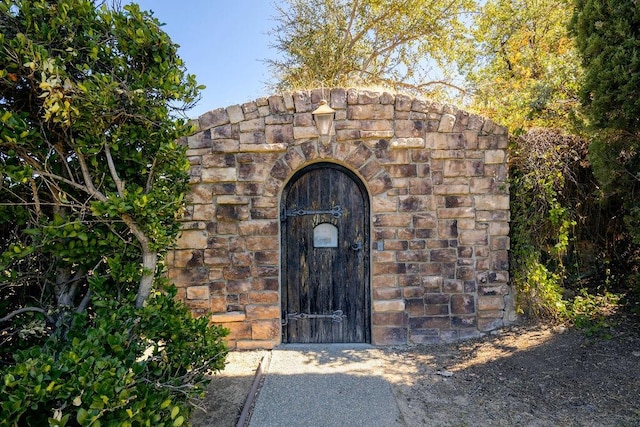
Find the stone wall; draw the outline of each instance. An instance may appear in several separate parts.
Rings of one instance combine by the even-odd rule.
[[[179,288],[179,295],[197,315],[209,315],[212,322],[230,328],[229,345],[239,349],[273,347],[281,342],[279,212],[281,190],[296,171],[314,162],[327,161],[343,165],[359,176],[367,188],[371,199],[371,307],[372,343],[379,345],[451,341],[477,336],[513,321],[513,297],[508,278],[509,204],[506,157],[507,131],[486,119],[450,106],[398,94],[339,88],[324,91],[336,113],[332,138],[319,139],[311,113],[323,97],[323,90],[297,91],[211,111],[198,118],[199,132],[184,140],[191,165],[191,186],[188,209],[176,249],[168,258],[169,276]]]

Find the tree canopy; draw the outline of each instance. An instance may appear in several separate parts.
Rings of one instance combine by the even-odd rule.
[[[572,27],[585,71],[581,92],[581,98],[585,109],[594,126],[598,128],[622,129],[637,135],[640,130],[640,8],[635,0],[576,0],[576,7],[572,22]]]
[[[456,85],[443,71],[455,44],[465,32],[464,19],[474,6],[474,0],[376,0],[288,0],[281,5],[276,5],[276,26],[271,34],[274,38],[273,46],[281,54],[280,58],[267,60],[273,71],[278,89],[325,86],[376,85],[418,93],[434,94]]]
[[[90,1],[74,0],[60,1],[7,1],[1,3],[0,98],[2,195],[4,220],[14,232],[11,239],[4,241],[3,270],[11,272],[10,279],[38,282],[41,287],[53,281],[57,301],[64,305],[73,306],[77,296],[88,290],[87,281],[92,272],[109,271],[116,282],[129,282],[137,294],[137,305],[141,306],[149,294],[157,264],[157,254],[170,245],[178,230],[175,215],[179,212],[186,187],[188,164],[175,140],[189,131],[185,122],[171,116],[173,103],[190,104],[196,99],[198,87],[193,76],[186,74],[182,62],[177,56],[177,47],[159,27],[159,23],[135,5],[127,5],[122,12],[94,6]],[[19,266],[43,257],[54,261],[57,270],[46,272],[40,263],[35,272]],[[144,267],[127,270],[128,262],[141,262]]]
[[[207,319],[193,319],[186,308],[174,299],[176,293],[161,277],[162,258],[177,236],[188,178],[188,161],[178,139],[191,130],[179,114],[197,99],[199,89],[194,76],[188,74],[174,44],[151,13],[143,11],[134,3],[114,8],[89,0],[0,0],[0,310],[0,359],[2,371],[0,410],[3,420],[12,425],[99,425],[101,421],[115,425],[183,423],[188,412],[187,401],[199,392],[206,371],[224,367],[224,329],[209,326]]]
[[[581,93],[583,108],[590,122],[593,139],[589,152],[589,157],[602,187],[603,198],[618,208],[625,219],[627,229],[636,244],[640,244],[640,199],[637,195],[640,181],[640,8],[635,0],[613,1],[576,0],[576,6],[571,25],[582,60],[585,71]]]
[[[581,71],[578,56],[567,28],[572,11],[572,0],[488,0],[481,7],[474,20],[471,42],[460,46],[460,59],[462,72],[466,78],[469,89],[471,108],[509,127],[511,131],[521,132],[533,127],[547,127],[569,129],[571,125],[570,117],[579,105],[578,94]]]

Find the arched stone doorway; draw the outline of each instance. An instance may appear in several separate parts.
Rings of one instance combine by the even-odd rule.
[[[351,171],[336,164],[323,162],[310,165],[297,172],[284,189],[281,204],[281,285],[282,333],[284,342],[298,343],[370,342],[370,299],[369,282],[370,213],[369,198],[365,186]]]
[[[363,327],[363,340],[378,345],[448,342],[480,335],[514,321],[514,295],[509,284],[508,262],[510,213],[506,150],[508,139],[507,131],[490,120],[446,105],[405,95],[357,89],[334,88],[287,93],[210,111],[196,120],[200,130],[183,140],[191,166],[191,188],[186,215],[176,249],[167,258],[168,275],[178,288],[178,294],[196,315],[208,316],[211,322],[230,328],[228,341],[231,349],[270,348],[282,342],[284,320],[300,314],[331,315],[340,308],[319,312],[299,308],[283,310],[282,280],[281,209],[283,193],[307,168],[320,163],[341,164],[368,189],[370,238],[363,253],[370,257],[370,325]],[[319,138],[312,113],[328,92],[330,106],[335,110],[334,131],[327,137]],[[330,210],[335,206],[329,201],[315,207],[297,206],[288,209]],[[331,233],[332,222],[319,215],[316,221],[325,221],[320,233]]]

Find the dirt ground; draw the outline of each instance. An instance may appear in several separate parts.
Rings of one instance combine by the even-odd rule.
[[[391,384],[404,421],[408,427],[418,426],[640,426],[640,330],[637,324],[624,323],[611,331],[611,338],[587,338],[581,330],[535,325],[510,327],[484,338],[446,345],[383,348],[381,353],[386,363],[384,378]],[[267,351],[230,353],[228,368],[213,379],[203,405],[208,412],[196,411],[191,422],[196,426],[235,426],[252,383],[255,371]]]

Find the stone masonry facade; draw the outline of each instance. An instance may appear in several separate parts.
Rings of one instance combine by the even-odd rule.
[[[272,348],[281,342],[279,210],[283,188],[296,171],[314,162],[333,162],[354,171],[368,189],[371,205],[371,329],[372,345],[449,342],[481,335],[514,321],[514,297],[508,277],[509,224],[510,218],[506,152],[508,136],[506,130],[487,119],[450,106],[405,95],[359,89],[334,88],[292,92],[210,111],[197,119],[198,132],[183,140],[191,166],[191,186],[186,213],[176,249],[167,257],[168,273],[183,299],[195,314],[209,316],[211,322],[229,328],[229,347],[239,349]],[[319,137],[311,114],[324,97],[336,111],[331,137]]]

